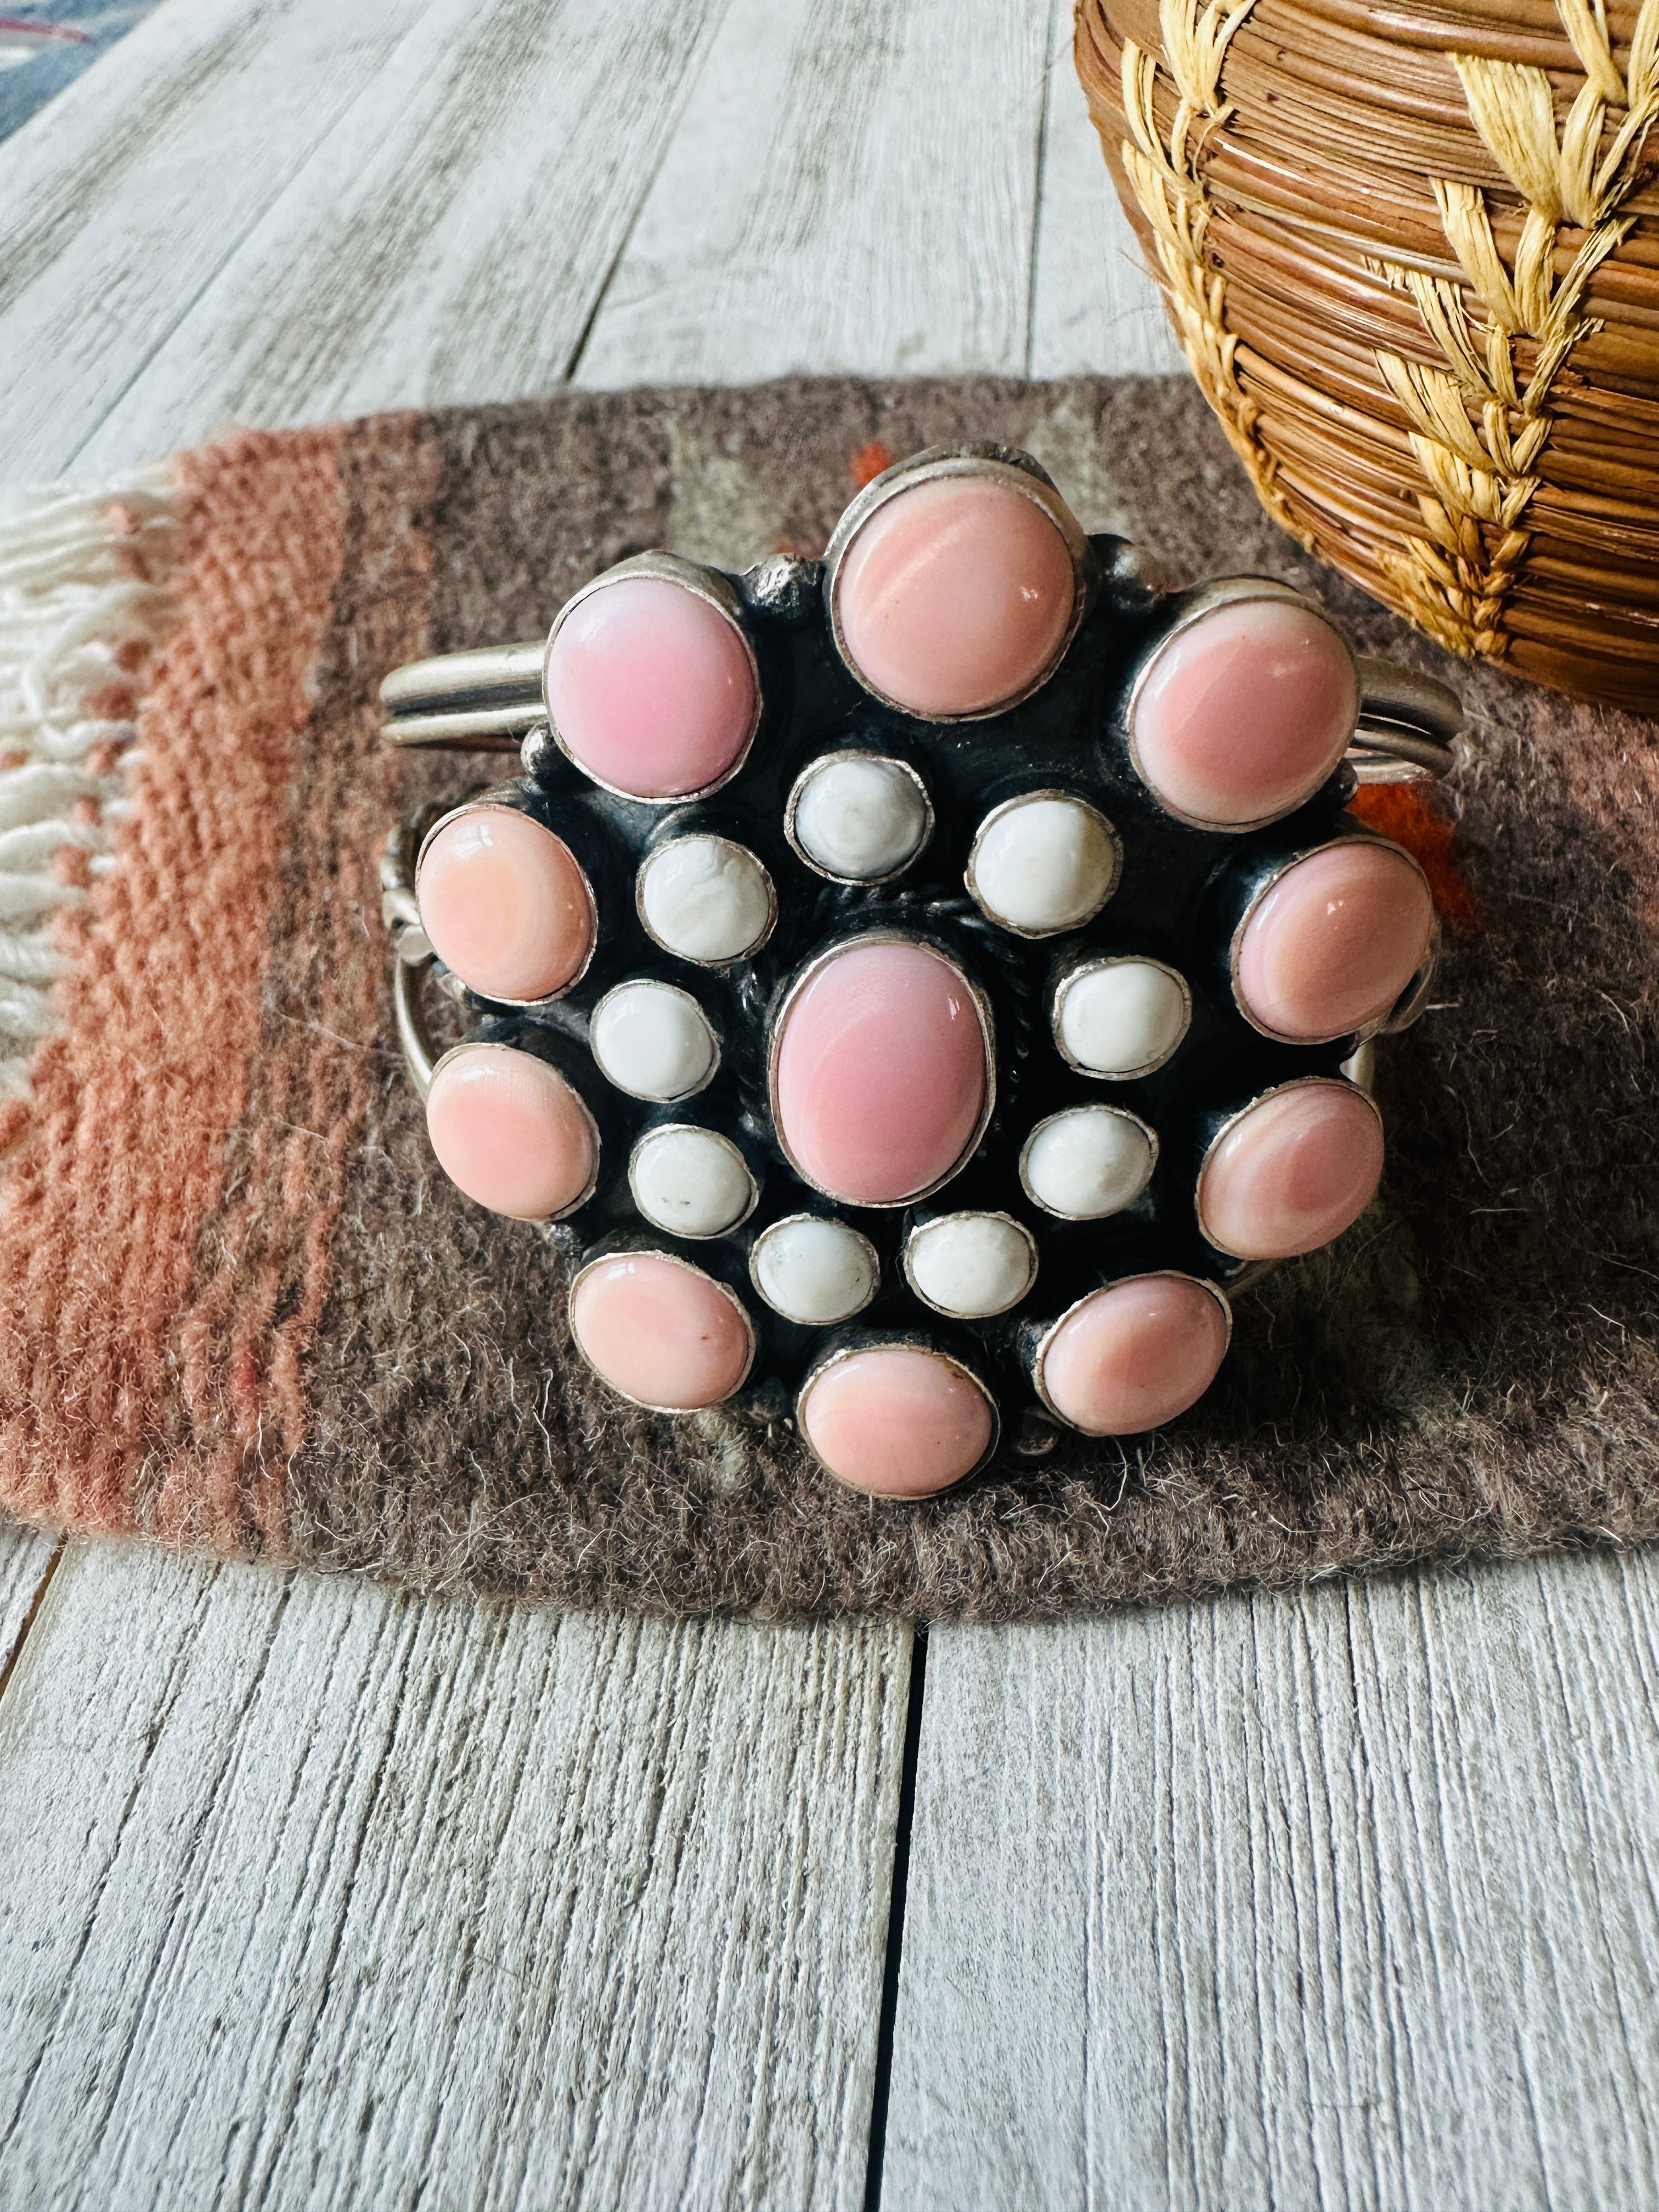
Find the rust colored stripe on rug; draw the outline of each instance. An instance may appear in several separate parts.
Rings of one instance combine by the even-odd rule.
[[[286,1553],[286,1473],[307,1432],[304,1366],[331,1279],[344,1182],[361,1139],[374,1061],[388,1033],[377,1019],[386,960],[374,864],[392,811],[392,763],[380,738],[375,691],[380,671],[423,650],[430,557],[425,517],[436,484],[437,459],[416,416],[390,416],[349,427],[337,449],[340,539],[325,633],[312,644],[309,716],[288,757],[282,799],[285,833],[270,878],[264,966],[244,1109],[227,1140],[222,1193],[200,1223],[190,1292],[178,1326],[182,1413],[190,1427],[135,1500],[143,1522],[173,1538]]]
[[[283,1552],[281,1468],[305,1432],[299,1368],[325,1291],[341,1163],[362,1111],[362,1061],[373,1048],[373,974],[381,957],[355,812],[385,817],[376,773],[368,672],[354,679],[352,605],[385,584],[386,482],[399,482],[395,452],[420,448],[416,423],[395,417],[355,434],[330,430],[243,437],[179,463],[176,489],[185,544],[177,574],[179,620],[141,709],[130,799],[107,874],[61,926],[56,1030],[35,1053],[26,1122],[9,1155],[0,1205],[0,1481],[14,1510],[85,1528],[136,1528],[226,1551]],[[418,645],[425,614],[422,554],[403,552],[409,589],[391,592],[393,656]],[[365,446],[395,449],[367,504],[353,505]]]

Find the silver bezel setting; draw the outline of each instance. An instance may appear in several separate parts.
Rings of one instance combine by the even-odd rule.
[[[601,997],[592,1010],[588,1022],[588,1049],[599,1075],[617,1091],[645,1104],[672,1105],[702,1092],[714,1079],[721,1061],[721,1039],[706,1010],[692,993],[653,975],[623,977]],[[709,1069],[699,1083],[665,1099],[633,1091],[610,1074],[592,1044],[593,1030],[604,1009],[623,991],[644,987],[674,994],[693,1006],[711,1042],[713,1051]]]
[[[667,551],[653,550],[630,557],[586,582],[564,604],[550,628],[542,657],[542,706],[555,745],[587,781],[635,805],[663,807],[684,805],[718,792],[739,774],[746,763],[765,711],[758,660],[742,619],[743,605],[738,595],[721,573]],[[666,581],[690,591],[718,611],[726,619],[742,643],[753,684],[754,707],[748,732],[735,758],[719,777],[695,789],[659,796],[645,796],[606,781],[575,757],[560,730],[551,708],[548,679],[551,653],[563,625],[577,607],[611,585],[637,578]]]
[[[1110,1436],[1115,1432],[1084,1430],[1063,1414],[1048,1394],[1043,1374],[1048,1352],[1058,1332],[1074,1315],[1102,1295],[1127,1285],[1149,1280],[1175,1279],[1192,1283],[1209,1291],[1221,1307],[1226,1331],[1223,1358],[1231,1346],[1234,1324],[1232,1305],[1224,1289],[1212,1279],[1175,1268],[1152,1268],[1101,1284],[1073,1302],[1043,1330],[1032,1349],[1026,1366],[1032,1387],[1044,1408],[1072,1433],[1091,1437]],[[1123,1431],[1128,1435],[1145,1431]]]
[[[1121,884],[1124,862],[1123,842],[1115,823],[1099,807],[1079,793],[1056,787],[1045,787],[1018,794],[996,805],[982,817],[975,833],[964,873],[964,885],[988,920],[1007,933],[1033,942],[1066,934],[1087,927],[1114,897]],[[1114,855],[1109,883],[1096,903],[1079,917],[1039,928],[1024,927],[1004,918],[990,906],[978,888],[977,865],[985,836],[998,821],[1032,804],[1060,800],[1092,816],[1105,831]]]
[[[936,828],[935,812],[927,787],[918,771],[898,756],[857,748],[842,748],[817,757],[804,768],[793,782],[786,801],[782,826],[787,843],[804,865],[824,880],[860,888],[870,888],[892,882],[916,864],[931,842]],[[923,836],[913,852],[900,865],[879,875],[861,877],[836,873],[813,858],[798,837],[796,822],[799,804],[808,785],[828,767],[844,762],[878,764],[899,769],[915,784],[921,798],[925,816]]]
[[[1062,661],[1079,628],[1095,584],[1096,562],[1087,536],[1046,474],[969,451],[945,447],[928,450],[881,473],[857,494],[838,520],[823,558],[823,592],[833,641],[843,664],[865,691],[905,716],[938,725],[983,721],[1010,711],[1042,688]],[[857,536],[875,514],[890,501],[926,483],[964,477],[1002,483],[1038,507],[1057,528],[1072,559],[1074,598],[1069,621],[1057,647],[1039,673],[1016,693],[990,707],[956,714],[925,715],[872,684],[852,657],[842,631],[838,604],[838,585],[842,562]]]
[[[1442,940],[1441,923],[1437,909],[1434,914],[1429,945],[1421,964],[1388,1014],[1359,1041],[1363,1046],[1376,1036],[1398,1035],[1414,1024],[1426,1009],[1437,965]]]
[[[1371,1113],[1386,1139],[1382,1115],[1369,1089],[1340,1074],[1310,1074],[1267,1086],[1231,1113],[1211,1138],[1200,1158],[1193,1186],[1194,1212],[1199,1232],[1214,1250],[1242,1261],[1251,1261],[1254,1256],[1234,1253],[1210,1235],[1205,1223],[1201,1200],[1203,1183],[1209,1167],[1219,1146],[1246,1117],[1276,1097],[1306,1088],[1333,1089],[1360,1098]],[[1277,1258],[1269,1257],[1268,1264],[1279,1264]]]
[[[735,1291],[704,1268],[647,1240],[599,1254],[580,1267],[571,1280],[566,1304],[567,1327],[571,1341],[590,1372],[617,1399],[647,1412],[678,1418],[713,1408],[665,1406],[633,1396],[606,1377],[584,1351],[576,1332],[574,1317],[576,1295],[582,1282],[597,1269],[629,1257],[649,1256],[683,1269],[711,1285],[725,1296],[743,1320],[748,1344],[748,1355],[741,1375],[722,1398],[711,1402],[714,1406],[726,1404],[743,1389],[751,1372],[759,1346],[755,1320]]]
[[[1040,1264],[1040,1249],[1030,1229],[1005,1211],[995,1207],[963,1208],[933,1215],[913,1226],[906,1237],[900,1261],[908,1286],[921,1303],[948,1319],[959,1322],[988,1320],[1013,1310],[1030,1295],[1037,1279]],[[917,1282],[912,1267],[912,1249],[937,1228],[954,1221],[992,1219],[1010,1225],[1024,1241],[1029,1259],[1026,1282],[1016,1296],[1000,1306],[980,1312],[970,1313],[942,1305],[927,1296]]]
[[[768,1224],[753,1239],[748,1256],[748,1271],[757,1296],[767,1309],[797,1327],[817,1328],[840,1328],[866,1310],[880,1289],[881,1260],[874,1244],[863,1233],[837,1217],[830,1218],[829,1224],[860,1243],[870,1262],[870,1288],[859,1304],[829,1322],[804,1320],[777,1305],[765,1292],[757,1269],[757,1258],[765,1242],[779,1229],[806,1222],[824,1223],[827,1217],[798,1210]]]
[[[732,1233],[750,1218],[759,1200],[759,1188],[755,1175],[740,1148],[723,1132],[699,1123],[672,1121],[654,1124],[640,1133],[630,1151],[628,1169],[628,1188],[636,1210],[653,1230],[689,1241],[708,1242]],[[716,1142],[737,1160],[743,1170],[749,1194],[739,1213],[714,1231],[692,1231],[675,1226],[648,1213],[641,1200],[635,1178],[641,1155],[653,1144],[668,1136],[682,1134],[688,1131]]]
[[[526,810],[484,795],[463,801],[434,820],[421,838],[413,873],[413,892],[418,913],[420,870],[430,842],[441,830],[465,815],[485,811],[520,816],[539,828],[562,847],[576,869],[586,900],[591,926],[587,951],[578,970],[556,991],[532,999],[507,998],[482,991],[452,969],[468,991],[489,1004],[529,1011],[552,1006],[578,988],[588,973],[598,949],[600,925],[599,906],[592,880],[568,842]]]
[[[1190,1028],[1194,1004],[1190,984],[1181,971],[1164,960],[1146,954],[1094,954],[1084,951],[1067,962],[1057,976],[1049,996],[1049,1030],[1056,1050],[1067,1065],[1092,1082],[1126,1082],[1137,1080],[1166,1065],[1182,1047]],[[1061,1029],[1061,1014],[1065,999],[1073,987],[1087,976],[1107,968],[1123,967],[1153,967],[1171,979],[1179,988],[1183,1009],[1180,1031],[1167,1050],[1127,1070],[1101,1071],[1076,1058],[1065,1042]]]
[[[1136,1204],[1149,1187],[1159,1158],[1160,1142],[1157,1131],[1139,1115],[1118,1104],[1102,1101],[1068,1105],[1042,1117],[1031,1128],[1019,1151],[1018,1170],[1021,1185],[1034,1205],[1054,1219],[1079,1222],[1114,1219]],[[1030,1154],[1040,1134],[1056,1122],[1077,1115],[1110,1114],[1139,1127],[1147,1139],[1150,1157],[1146,1175],[1132,1196],[1107,1212],[1074,1213],[1054,1206],[1038,1195],[1030,1182],[1028,1171]]]
[[[817,1359],[807,1370],[796,1394],[793,1408],[796,1430],[816,1462],[832,1480],[848,1490],[881,1503],[916,1504],[925,1498],[945,1495],[981,1472],[995,1455],[1001,1437],[1001,1413],[995,1395],[986,1380],[962,1358],[920,1334],[896,1330],[871,1334],[865,1340],[839,1346]],[[813,1445],[805,1419],[805,1407],[811,1391],[830,1369],[865,1352],[891,1349],[913,1350],[941,1360],[957,1371],[975,1388],[991,1411],[991,1431],[987,1447],[973,1465],[941,1490],[909,1495],[868,1491],[841,1476],[823,1460]]]
[[[1351,1034],[1359,1040],[1383,1033],[1406,1001],[1425,990],[1434,966],[1438,932],[1431,887],[1421,866],[1407,849],[1390,840],[1364,831],[1354,831],[1303,848],[1288,858],[1266,878],[1250,897],[1228,942],[1228,975],[1234,1006],[1250,1027],[1269,1040],[1302,1048],[1316,1048]],[[1243,933],[1267,896],[1296,868],[1322,853],[1350,846],[1385,850],[1407,860],[1419,877],[1430,898],[1431,931],[1424,957],[1385,1012],[1370,1023],[1314,1038],[1294,1036],[1272,1029],[1251,1013],[1240,988],[1240,966]]]
[[[1181,613],[1143,659],[1136,671],[1122,713],[1130,763],[1148,799],[1170,818],[1198,830],[1218,835],[1243,836],[1285,818],[1307,802],[1340,763],[1341,755],[1318,785],[1293,802],[1243,823],[1220,823],[1187,813],[1160,795],[1143,771],[1135,734],[1135,717],[1147,684],[1167,650],[1200,623],[1225,606],[1268,601],[1293,605],[1322,621],[1340,645],[1353,671],[1358,714],[1363,710],[1364,688],[1359,664],[1350,644],[1322,607],[1302,593],[1271,578],[1247,576],[1212,580],[1186,593]]]
[[[547,1067],[562,1083],[578,1105],[592,1139],[593,1172],[579,1196],[555,1212],[537,1216],[498,1215],[498,1218],[519,1220],[543,1225],[568,1219],[591,1200],[598,1187],[602,1169],[602,1145],[600,1133],[593,1114],[574,1085],[552,1064],[510,1043],[491,1040],[463,1040],[444,1051],[434,1063],[427,1091],[427,1097],[444,1067],[459,1057],[480,1053],[514,1054]],[[481,1205],[457,1185],[453,1186],[470,1204]],[[495,1212],[495,1209],[483,1207],[485,1212]]]
[[[767,1049],[768,1103],[777,1144],[790,1168],[807,1186],[837,1206],[855,1206],[872,1211],[891,1211],[918,1204],[951,1181],[970,1160],[984,1136],[994,1110],[997,1091],[994,1018],[989,999],[945,948],[923,933],[887,928],[845,935],[821,949],[793,975],[772,1017]],[[981,1112],[969,1139],[950,1169],[927,1186],[891,1200],[866,1200],[826,1188],[808,1174],[793,1152],[785,1136],[778,1109],[777,1073],[781,1042],[791,1011],[805,987],[817,974],[847,951],[884,944],[902,945],[926,952],[950,969],[970,997],[978,1012],[986,1087]]]
[[[777,891],[770,872],[754,849],[739,841],[713,831],[690,830],[663,839],[643,854],[635,874],[635,906],[641,927],[648,939],[665,952],[692,965],[716,971],[754,957],[765,945],[775,928],[779,912]],[[644,895],[645,876],[658,857],[680,843],[714,843],[728,853],[740,854],[758,869],[766,891],[767,918],[762,932],[744,951],[726,958],[711,960],[685,951],[659,935],[647,919]]]

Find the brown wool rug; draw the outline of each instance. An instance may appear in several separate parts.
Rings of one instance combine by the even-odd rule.
[[[22,497],[0,524],[0,1503],[27,1520],[402,1581],[664,1611],[1029,1617],[1441,1558],[1510,1554],[1659,1534],[1659,732],[1452,663],[1301,554],[1266,521],[1197,393],[1179,381],[1020,385],[984,380],[620,392],[234,440],[125,486]],[[377,681],[411,655],[536,634],[595,570],[655,544],[740,567],[769,548],[817,551],[861,473],[928,442],[990,435],[1031,448],[1091,527],[1127,530],[1182,574],[1267,570],[1319,593],[1359,641],[1455,681],[1472,710],[1455,823],[1419,805],[1391,825],[1424,854],[1452,927],[1433,1012],[1380,1056],[1392,1158],[1379,1204],[1333,1251],[1281,1270],[1239,1299],[1234,1352],[1208,1400],[1165,1434],[1125,1450],[1077,1439],[939,1501],[882,1505],[836,1489],[788,1435],[710,1416],[687,1428],[619,1408],[566,1352],[561,1258],[545,1242],[469,1207],[434,1170],[392,1037],[375,866],[387,823],[416,797],[465,785],[465,761],[397,762],[377,740]]]

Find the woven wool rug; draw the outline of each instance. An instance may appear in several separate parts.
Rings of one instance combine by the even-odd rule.
[[[1653,726],[1558,701],[1490,670],[1458,669],[1310,561],[1267,525],[1198,395],[1182,382],[868,384],[835,380],[736,391],[641,391],[234,439],[126,484],[15,498],[0,528],[0,1502],[26,1520],[437,1585],[678,1612],[1031,1616],[1440,1557],[1507,1554],[1659,1534],[1659,757]],[[1474,739],[1451,812],[1393,795],[1390,826],[1425,858],[1450,927],[1434,1010],[1380,1056],[1391,1160],[1379,1203],[1332,1251],[1281,1269],[1239,1299],[1234,1351],[1210,1397],[1167,1433],[1124,1449],[1079,1440],[934,1501],[879,1504],[834,1486],[790,1436],[711,1415],[685,1427],[620,1408],[567,1352],[562,1259],[548,1243],[463,1202],[434,1167],[394,1043],[375,869],[387,823],[416,799],[465,786],[467,762],[395,760],[377,739],[378,679],[410,656],[536,634],[597,569],[653,544],[738,566],[773,548],[816,552],[858,480],[926,443],[990,435],[1035,451],[1089,526],[1135,535],[1181,574],[1268,571],[1320,594],[1365,649],[1394,653],[1459,684]]]

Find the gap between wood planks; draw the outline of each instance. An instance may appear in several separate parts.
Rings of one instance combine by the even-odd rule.
[[[866,2180],[865,2212],[880,2212],[890,2081],[900,1986],[912,1835],[921,1748],[928,1630],[927,1622],[914,1623],[898,1804],[891,1863],[889,1919],[884,1954]]]
[[[10,1606],[6,1610],[17,1621],[9,1641],[0,1640],[0,1698],[3,1698],[28,1636],[37,1619],[64,1553],[65,1538],[37,1537],[34,1531],[21,1532],[25,1540],[17,1547],[29,1558],[28,1573],[34,1577],[33,1589],[18,1618]],[[51,1546],[43,1566],[37,1564],[33,1556],[40,1542]]]

